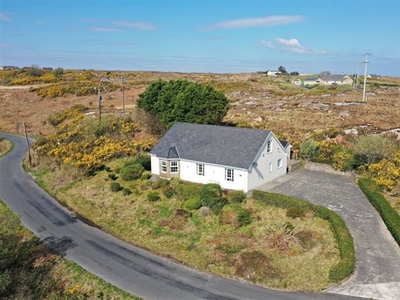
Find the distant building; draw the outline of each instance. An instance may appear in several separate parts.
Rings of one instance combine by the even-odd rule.
[[[341,85],[346,84],[350,85],[353,83],[353,79],[350,76],[346,75],[321,75],[323,76],[316,77],[312,77],[301,79],[297,79],[292,82],[294,84],[300,86],[305,86],[309,87],[319,85],[330,85],[334,84]]]
[[[281,75],[281,72],[278,70],[268,70],[266,74],[268,76],[276,76]]]
[[[320,76],[317,80],[317,81],[319,84],[328,85],[336,84],[340,85],[343,84],[347,84],[351,85],[353,83],[353,79],[350,76],[346,75],[326,75],[324,76]]]
[[[381,75],[377,74],[371,74],[367,75],[367,78],[374,79],[380,79],[383,77]]]

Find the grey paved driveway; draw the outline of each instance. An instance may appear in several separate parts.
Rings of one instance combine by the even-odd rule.
[[[356,273],[346,282],[340,286],[329,288],[330,292],[366,297],[370,297],[374,299],[400,299],[400,248],[395,242],[380,217],[350,177],[305,169],[293,172],[272,183],[265,185],[261,190],[284,194],[307,200],[313,203],[323,205],[337,212],[345,221],[354,239],[356,251]]]

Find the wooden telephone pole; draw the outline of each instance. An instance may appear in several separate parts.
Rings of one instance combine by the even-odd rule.
[[[26,124],[24,121],[23,125],[24,127],[25,139],[26,137],[26,142],[28,153],[29,164],[32,165],[32,161],[31,157],[30,148],[29,139],[27,133]]]

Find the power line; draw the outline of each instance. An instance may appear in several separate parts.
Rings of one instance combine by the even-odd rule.
[[[367,71],[368,63],[369,65],[368,59],[368,55],[372,55],[369,53],[365,53],[365,61],[363,62],[365,67],[364,68],[364,77],[363,94],[363,100],[361,101],[365,102],[366,100],[366,85]]]

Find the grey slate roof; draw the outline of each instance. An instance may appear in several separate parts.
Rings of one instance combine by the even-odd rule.
[[[175,123],[161,139],[157,145],[152,149],[150,153],[160,158],[171,159],[177,158],[238,168],[245,169],[249,169],[261,147],[272,131],[267,130],[263,130],[211,125],[194,124],[184,123]]]
[[[344,77],[347,75],[326,75],[324,76],[320,76],[320,80],[321,79],[325,81],[343,81],[347,78]]]
[[[279,140],[279,141],[285,150],[287,146],[291,144],[287,141],[283,140]]]

